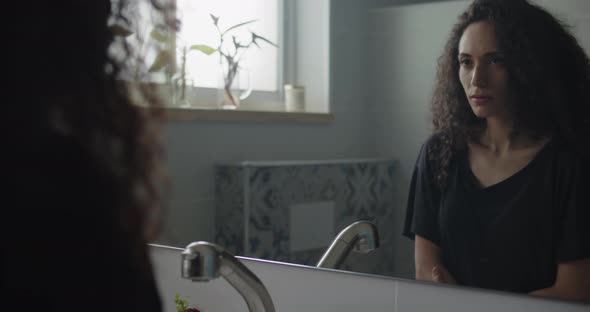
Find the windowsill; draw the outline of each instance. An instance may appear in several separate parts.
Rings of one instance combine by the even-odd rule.
[[[166,121],[178,121],[182,122],[193,121],[219,121],[228,122],[241,121],[263,123],[290,123],[313,124],[328,124],[334,121],[334,115],[331,113],[312,113],[300,112],[258,111],[236,110],[203,109],[193,108],[182,108],[169,107],[163,108]]]
[[[157,108],[163,112],[164,118],[167,121],[187,122],[194,121],[247,122],[266,123],[285,123],[308,124],[328,124],[334,122],[334,114],[327,112],[288,112],[279,110],[278,105],[265,105],[263,104],[255,105],[261,102],[250,102],[243,105],[246,107],[236,110],[226,110],[215,108],[211,105],[207,106],[182,107],[166,106],[161,106]],[[167,105],[172,105],[170,100],[171,96],[169,87],[158,84],[153,84],[162,104]],[[145,107],[141,104],[142,98],[136,94],[135,87],[131,87],[132,96],[137,97],[138,105]]]

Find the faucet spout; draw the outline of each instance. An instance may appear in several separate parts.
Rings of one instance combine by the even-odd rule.
[[[276,312],[269,293],[263,284],[254,273],[249,270],[246,266],[230,253],[220,246],[210,243],[202,241],[198,241],[188,245],[182,253],[182,277],[194,281],[208,281],[216,278],[222,276],[236,289],[245,300],[250,311],[255,312]]]
[[[354,251],[366,253],[371,251],[379,246],[379,238],[377,228],[374,223],[367,221],[358,221],[350,225],[340,232],[331,244],[327,251],[323,255],[317,265],[317,267],[330,268],[338,268],[344,261],[354,246]]]

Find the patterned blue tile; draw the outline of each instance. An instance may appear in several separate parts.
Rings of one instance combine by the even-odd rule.
[[[215,175],[216,197],[216,242],[238,255],[309,265],[315,265],[326,248],[294,252],[290,252],[289,231],[289,207],[294,204],[323,201],[333,201],[335,205],[334,234],[357,220],[371,220],[377,224],[382,243],[379,249],[368,254],[352,254],[343,265],[343,269],[359,272],[392,276],[394,268],[392,238],[400,230],[393,229],[394,219],[394,190],[393,178],[396,168],[396,161],[369,162],[323,164],[317,165],[257,166],[217,166]],[[246,173],[248,185],[244,185]],[[243,221],[249,215],[247,224]]]

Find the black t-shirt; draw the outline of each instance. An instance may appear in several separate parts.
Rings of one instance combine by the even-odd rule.
[[[590,258],[590,211],[588,198],[590,194],[590,163],[556,140],[547,143],[527,166],[508,178],[489,187],[481,188],[470,168],[466,153],[459,153],[451,160],[446,188],[442,193],[434,181],[432,165],[427,154],[437,136],[432,136],[422,147],[412,176],[404,231],[404,235],[413,239],[416,234],[431,241],[441,248],[442,263],[460,284],[471,286],[525,293],[552,286],[555,282],[558,262]]]

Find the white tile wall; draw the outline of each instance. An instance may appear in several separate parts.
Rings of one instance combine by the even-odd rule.
[[[418,311],[422,312],[473,311],[483,312],[492,311],[536,311],[590,312],[590,305],[586,305],[547,299],[542,299],[521,295],[484,291],[475,289],[441,286],[411,281],[304,267],[240,258],[261,280],[269,290],[277,312],[319,311],[326,312],[356,312],[360,311],[383,312],[405,312]],[[205,283],[194,283],[180,278],[180,249],[152,246],[151,250],[153,262],[165,312],[175,312],[174,294],[189,295],[191,304],[205,312],[228,312],[247,311],[247,306],[239,294],[224,280],[220,279]]]
[[[557,300],[536,297],[524,295],[457,287],[442,286],[416,282],[407,282],[398,281],[397,294],[397,311],[410,312],[436,311],[438,312],[475,311],[479,312],[518,311],[554,311],[565,312],[590,311],[590,305],[585,305]]]

